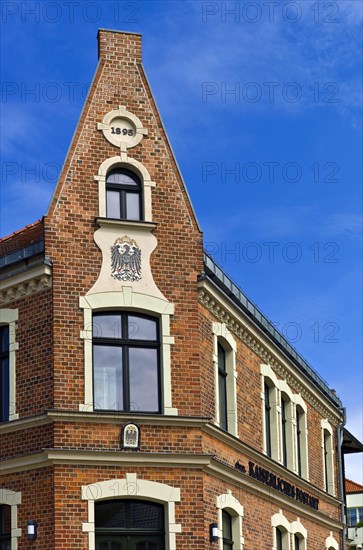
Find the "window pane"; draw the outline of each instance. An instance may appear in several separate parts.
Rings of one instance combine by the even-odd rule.
[[[157,504],[153,503],[139,502],[130,502],[129,509],[129,513],[130,521],[129,526],[130,528],[147,529],[154,529],[158,530],[163,529],[163,509],[162,505]]]
[[[300,550],[300,540],[298,536],[296,534],[294,537],[294,543],[295,547],[294,550]]]
[[[356,509],[354,508],[350,508],[348,509],[347,510],[347,518],[348,526],[354,527],[356,525],[357,521]]]
[[[120,192],[116,191],[107,190],[106,195],[106,213],[107,217],[114,218],[120,218]]]
[[[226,376],[222,374],[219,374],[219,389],[218,387],[219,393],[219,424],[222,429],[227,430],[228,428],[227,405],[227,395],[226,380]]]
[[[126,503],[121,501],[115,501],[113,502],[108,501],[96,503],[95,514],[95,528],[127,528],[126,519]]]
[[[126,193],[126,219],[131,220],[140,220],[140,195],[137,193]]]
[[[284,550],[282,546],[282,533],[280,529],[278,528],[276,528],[276,536],[277,550]]]
[[[225,351],[221,345],[219,343],[218,345],[218,367],[221,371],[226,372]]]
[[[147,319],[142,317],[129,315],[128,320],[128,335],[129,339],[135,339],[157,341],[157,324],[156,320]]]
[[[359,507],[358,510],[358,522],[362,522],[363,520],[363,507]]]
[[[129,348],[129,366],[130,388],[130,410],[141,411],[151,411],[155,412],[159,410],[158,380],[157,353],[157,349],[133,348]]]
[[[222,521],[223,539],[228,539],[230,540],[224,542],[232,542],[232,519],[230,514],[224,510],[222,510]]]
[[[8,421],[9,417],[9,389],[10,385],[9,380],[9,356],[4,356],[6,357],[0,358],[0,422]]]
[[[100,315],[93,317],[93,337],[98,338],[121,338],[121,315]]]
[[[11,533],[11,507],[8,505],[0,505],[0,535],[6,535]]]
[[[9,326],[8,325],[0,327],[0,353],[7,353],[9,350]]]
[[[122,349],[114,346],[108,346],[94,345],[94,403],[95,409],[123,410],[122,371]]]
[[[114,170],[109,173],[105,182],[108,183],[126,185],[135,186],[139,185],[137,176],[130,173],[127,173],[121,170]]]

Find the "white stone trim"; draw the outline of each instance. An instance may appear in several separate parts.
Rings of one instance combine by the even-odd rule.
[[[300,549],[298,550],[307,550],[307,531],[305,527],[303,525],[300,520],[300,518],[297,518],[297,520],[292,522],[290,526],[291,530],[291,534],[293,538],[296,534],[301,535],[300,540],[302,544],[300,544]],[[294,539],[293,539],[292,550],[296,550],[295,548]]]
[[[325,543],[325,548],[328,550],[339,550],[339,545],[333,535],[333,533],[331,530],[329,537],[326,538]]]
[[[0,488],[0,504],[7,505],[11,507],[11,550],[18,550],[18,538],[21,537],[22,532],[21,528],[18,528],[17,510],[17,506],[21,503],[21,492],[16,492],[9,489],[4,488]]]
[[[238,438],[238,422],[237,399],[237,375],[236,360],[237,344],[235,340],[225,323],[212,322],[212,332],[214,335],[214,349],[213,356],[215,387],[215,399],[216,423],[219,427],[219,387],[218,364],[218,341],[222,344],[226,354],[227,386],[227,403],[228,431]]]
[[[336,495],[335,488],[334,461],[333,429],[331,425],[327,419],[322,419],[321,422],[322,446],[322,450],[324,481],[324,487],[327,492],[333,495]],[[329,479],[325,480],[325,440],[326,431],[329,435],[328,442],[328,453],[326,469],[327,469],[328,478]]]
[[[79,336],[84,340],[84,384],[85,388],[84,403],[79,405],[79,411],[93,411],[93,381],[92,358],[92,315],[94,311],[100,310],[109,311],[119,309],[142,312],[148,314],[153,313],[159,316],[161,329],[162,381],[163,413],[167,415],[178,415],[178,410],[172,406],[171,375],[171,357],[170,348],[174,343],[174,339],[170,334],[170,317],[174,312],[174,304],[156,297],[134,292],[132,287],[122,286],[119,292],[102,292],[81,297],[79,301],[80,308],[84,310],[84,327]]]
[[[263,363],[260,368],[261,380],[261,394],[262,408],[263,430],[263,442],[264,454],[267,455],[266,426],[265,403],[265,387],[266,377],[271,383],[267,384],[270,388],[270,405],[271,409],[270,413],[271,423],[270,427],[271,439],[271,458],[281,462],[281,456],[279,443],[280,439],[279,417],[280,411],[279,402],[280,402],[278,386],[279,386],[279,381],[271,367]]]
[[[140,479],[136,473],[126,473],[125,478],[119,479],[112,479],[84,486],[81,488],[82,500],[88,500],[88,522],[82,523],[82,528],[83,532],[88,532],[89,540],[88,550],[95,550],[95,530],[94,503],[101,500],[119,498],[137,498],[161,503],[165,505],[166,545],[166,550],[176,550],[176,533],[181,533],[181,524],[175,523],[175,502],[180,502],[180,489],[162,483]]]
[[[148,130],[143,127],[141,122],[137,116],[126,110],[125,106],[120,105],[118,108],[111,111],[104,116],[102,122],[97,124],[97,129],[102,130],[105,137],[112,144],[119,147],[122,151],[135,146],[143,139],[143,136],[148,134]],[[135,136],[131,139],[122,140],[122,136],[115,135],[109,132],[112,121],[119,118],[126,120],[134,127],[135,132]]]
[[[281,402],[283,393],[287,396],[289,421],[287,433],[287,449],[288,453],[287,462],[287,467],[296,473],[298,472],[296,420],[296,415],[297,407],[300,407],[303,413],[303,424],[302,428],[303,438],[301,450],[302,454],[302,478],[309,480],[308,451],[307,409],[307,405],[301,395],[293,392],[285,379],[278,379],[274,371],[270,365],[266,364],[262,364],[260,368],[261,380],[261,395],[263,410],[263,435],[264,449],[265,455],[267,450],[266,439],[266,432],[264,408],[265,404],[264,384],[266,377],[270,382],[270,386],[272,389],[271,412],[274,416],[271,425],[271,438],[272,458],[283,464],[282,443]]]
[[[98,181],[99,214],[100,217],[106,217],[106,176],[109,171],[114,168],[121,167],[135,172],[141,180],[143,197],[144,217],[143,221],[152,221],[152,211],[151,188],[156,186],[156,182],[152,181],[149,173],[143,164],[136,160],[130,157],[125,153],[121,152],[120,156],[115,156],[107,159],[99,166],[98,174],[94,176],[94,179]]]
[[[225,509],[232,516],[232,535],[234,542],[234,547],[239,550],[243,550],[244,540],[242,533],[242,520],[244,513],[244,509],[236,497],[235,498],[230,490],[227,493],[220,495],[216,498],[216,507],[218,510],[218,534],[219,538],[218,545],[219,550],[223,550],[223,540],[222,517],[222,510]]]
[[[18,309],[0,309],[0,325],[9,325],[9,420],[15,420],[19,418],[19,416],[16,412],[16,352],[20,346],[16,340],[16,324],[19,314]]]
[[[278,513],[274,514],[271,519],[271,524],[273,528],[273,550],[277,550],[277,545],[276,528],[282,528],[281,531],[283,531],[283,546],[284,550],[290,550],[290,538],[291,526],[288,520],[283,514],[281,508]]]

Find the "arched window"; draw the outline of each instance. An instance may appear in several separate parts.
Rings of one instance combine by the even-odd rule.
[[[223,550],[233,550],[234,540],[233,541],[232,526],[232,517],[227,511],[223,509],[222,512],[222,526],[223,546]]]
[[[238,437],[237,418],[237,407],[236,384],[237,375],[236,366],[236,343],[234,339],[224,323],[213,323],[212,328],[214,336],[214,359],[213,359],[215,370],[215,389],[216,423],[222,429]]]
[[[282,509],[278,513],[271,517],[271,522],[273,529],[273,550],[290,550],[290,538],[291,526],[286,517],[282,513]]]
[[[108,500],[95,503],[95,522],[96,550],[165,550],[164,505],[148,501],[126,499],[124,500]]]
[[[17,522],[18,514],[18,507],[21,503],[21,493],[13,491],[10,489],[4,488],[0,488],[0,550],[10,550],[18,548],[18,538],[21,537],[21,530],[18,526]]]
[[[279,459],[279,430],[277,406],[278,404],[278,391],[275,382],[272,378],[265,376],[263,383],[263,397],[264,415],[263,419],[264,425],[264,448],[266,455],[277,460]]]
[[[244,546],[244,539],[242,535],[242,529],[243,507],[235,496],[230,492],[217,496],[216,502],[216,506],[218,510],[218,520],[220,548],[224,550],[243,550]]]
[[[106,181],[106,217],[127,220],[143,220],[142,189],[141,181],[135,173],[125,169],[117,168],[112,170],[107,174]]]
[[[292,414],[293,408],[291,400],[289,396],[285,392],[281,392],[281,436],[282,462],[284,466],[293,470],[294,464],[293,439],[293,429]]]
[[[279,550],[283,550],[283,534],[282,530],[278,527],[276,529],[276,549]]]
[[[161,409],[160,380],[160,343],[158,319],[129,312],[111,312],[95,313],[93,317],[93,381],[94,409],[160,413]]]
[[[272,391],[268,383],[265,380],[264,387],[264,407],[265,429],[265,444],[266,452],[267,456],[272,457],[271,434],[272,413],[271,410],[271,395]]]
[[[286,398],[282,395],[281,402],[281,426],[282,448],[282,461],[284,466],[287,466],[288,447],[287,442],[287,416],[288,402]]]
[[[18,309],[6,309],[1,309],[0,318],[0,422],[4,422],[17,419],[18,415],[16,412],[16,370],[15,366],[16,356],[16,351],[18,348],[18,344],[16,341],[16,322],[18,319]]]
[[[307,546],[307,531],[298,518],[297,520],[291,523],[292,543],[293,543],[292,550],[306,550]]]
[[[222,346],[218,341],[218,379],[219,401],[219,426],[224,430],[228,431],[228,419],[227,396],[227,377],[228,375],[226,367],[226,352]]]
[[[327,420],[322,420],[322,441],[323,453],[324,485],[325,491],[331,494],[335,494],[334,479],[334,472],[333,465],[334,461],[333,452],[333,432],[331,426]]]

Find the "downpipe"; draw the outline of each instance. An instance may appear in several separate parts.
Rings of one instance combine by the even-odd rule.
[[[342,455],[343,437],[343,430],[346,424],[346,408],[342,407],[340,410],[343,417],[343,421],[338,425],[337,429],[338,459],[339,481],[340,487],[341,509],[341,521],[343,526],[342,537],[342,550],[346,550],[346,531],[347,527],[346,523],[345,502],[345,486],[344,482],[343,461]]]

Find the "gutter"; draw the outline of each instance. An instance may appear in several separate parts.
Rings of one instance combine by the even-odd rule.
[[[338,425],[337,429],[338,463],[339,479],[340,489],[341,511],[341,520],[343,529],[342,532],[342,550],[346,550],[346,543],[347,529],[345,508],[346,506],[346,497],[344,477],[343,450],[342,452],[343,440],[343,434],[344,428],[346,424],[346,408],[342,407],[340,410],[342,414],[343,418],[342,422]]]

